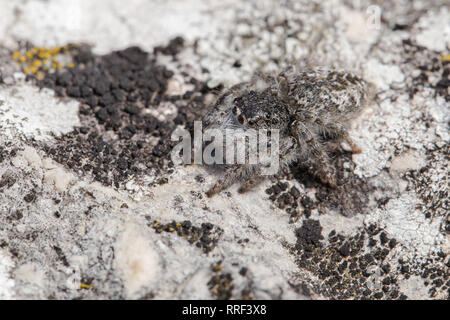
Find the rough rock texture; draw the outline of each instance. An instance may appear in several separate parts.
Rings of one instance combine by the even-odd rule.
[[[296,1],[292,0],[216,1],[128,1],[125,7],[121,1],[14,1],[0,0],[0,229],[0,299],[359,299],[449,299],[450,223],[448,199],[450,95],[450,13],[447,1]],[[318,182],[300,163],[245,194],[237,194],[237,185],[210,199],[204,193],[218,177],[200,166],[174,166],[170,159],[171,134],[178,125],[190,129],[224,88],[250,78],[255,71],[275,71],[290,64],[334,66],[355,72],[375,86],[375,98],[352,124],[351,135],[364,152],[352,155],[344,150],[332,156],[340,187],[332,190]]]

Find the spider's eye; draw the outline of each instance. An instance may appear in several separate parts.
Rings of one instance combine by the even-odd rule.
[[[264,114],[264,118],[267,120],[271,118],[272,114],[270,111],[266,111]]]
[[[238,107],[236,106],[234,106],[232,110],[233,114],[236,115],[238,114]]]
[[[243,114],[241,114],[238,116],[238,120],[240,124],[244,124],[245,120],[245,118]]]

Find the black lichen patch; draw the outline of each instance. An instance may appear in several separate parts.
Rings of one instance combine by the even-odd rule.
[[[175,233],[179,236],[187,240],[191,244],[195,244],[195,246],[201,249],[204,253],[208,253],[212,251],[216,246],[223,232],[221,228],[214,225],[210,223],[202,223],[200,227],[193,225],[190,221],[186,221],[180,222],[173,221],[169,223],[163,224],[159,221],[155,220],[149,225],[158,233],[167,232],[171,233]]]
[[[320,224],[317,220],[308,219],[303,221],[303,223],[301,227],[297,229],[296,234],[299,243],[301,244],[302,248],[309,252],[313,251],[315,248],[319,248],[321,245],[320,241],[324,239],[321,233],[322,232],[322,228]]]
[[[431,254],[425,261],[417,261],[413,259],[398,259],[397,273],[402,275],[403,278],[408,279],[414,275],[422,278],[428,289],[429,298],[444,297],[448,300],[450,297],[450,259],[447,253],[442,251]]]
[[[441,230],[443,237],[447,237],[450,232],[450,223],[448,195],[448,181],[447,183],[448,171],[447,164],[449,160],[450,148],[447,143],[441,147],[435,146],[425,152],[426,160],[426,165],[419,170],[409,171],[403,174],[403,178],[408,182],[407,189],[412,190],[422,201],[416,206],[416,210],[420,210],[426,219],[431,222],[435,219],[442,219]],[[418,259],[399,259],[398,271],[406,279],[413,275],[419,276],[423,279],[425,284],[429,289],[429,297],[432,298],[446,296],[450,299],[450,259],[448,253],[442,251],[429,255],[425,261],[418,261]]]
[[[167,91],[169,82],[175,73],[167,67],[157,63],[157,54],[173,55],[174,60],[184,44],[181,37],[169,42],[169,47],[158,47],[154,53],[148,53],[135,46],[98,57],[92,53],[89,47],[81,45],[73,48],[68,54],[73,62],[73,67],[64,67],[59,70],[50,70],[38,79],[34,79],[38,86],[53,89],[59,97],[68,97],[78,100],[81,104],[79,112],[82,126],[65,135],[56,138],[56,144],[40,146],[55,160],[75,171],[92,174],[95,179],[105,184],[118,187],[131,177],[146,173],[158,174],[169,172],[171,167],[170,152],[175,144],[170,137],[176,126],[180,125],[190,129],[194,119],[200,118],[205,108],[204,97],[208,90],[206,85],[185,73],[181,73],[185,83],[191,84],[194,89],[181,95],[171,93]],[[151,110],[163,106],[174,106],[177,111],[175,116],[161,121],[150,114]]]
[[[211,267],[214,274],[207,284],[212,296],[219,300],[229,300],[232,298],[234,286],[233,283],[233,278],[231,273],[222,272],[222,263],[221,261]]]
[[[448,216],[448,212],[450,211],[448,188],[448,183],[447,179],[448,175],[448,170],[447,165],[450,159],[450,147],[447,143],[441,148],[435,146],[433,150],[426,150],[426,165],[417,171],[409,171],[402,176],[408,181],[408,189],[413,189],[423,202],[416,208],[422,210],[426,218],[431,219]]]
[[[154,53],[156,53],[160,52],[165,55],[169,55],[174,56],[181,52],[184,46],[184,39],[181,37],[177,37],[171,40],[170,40],[167,46],[158,46],[154,48]]]
[[[320,280],[311,282],[312,290],[316,293],[335,299],[399,299],[401,295],[398,288],[397,279],[387,259],[390,252],[396,245],[395,239],[389,239],[387,235],[374,226],[370,226],[357,234],[349,237],[337,233],[333,230],[328,236],[326,242],[322,234],[322,228],[319,222],[311,219],[303,220],[303,225],[296,231],[297,243],[290,250],[295,257],[299,267],[312,273]],[[372,238],[381,238],[377,245],[368,248],[367,243]]]
[[[448,54],[434,52],[416,44],[415,42],[409,39],[403,40],[404,61],[404,65],[401,65],[402,70],[406,77],[406,82],[409,94],[412,99],[416,94],[426,88],[432,88],[435,92],[436,96],[443,96],[447,102],[450,102],[450,59],[448,58]]]
[[[334,189],[322,184],[313,174],[314,168],[306,167],[296,163],[291,166],[287,172],[278,175],[275,179],[273,185],[266,190],[269,197],[280,209],[284,209],[291,217],[290,222],[294,223],[302,216],[308,218],[311,214],[311,210],[318,209],[320,213],[324,213],[331,209],[337,211],[345,216],[352,216],[356,214],[362,214],[367,211],[369,199],[369,195],[374,191],[374,187],[371,186],[366,179],[356,176],[353,172],[355,165],[352,161],[350,154],[340,152],[333,155],[333,165],[336,169],[338,187]],[[315,199],[312,199],[303,193],[289,182],[296,180],[306,188],[313,188],[316,190]]]

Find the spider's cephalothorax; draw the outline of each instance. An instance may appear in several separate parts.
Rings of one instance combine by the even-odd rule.
[[[367,99],[367,85],[362,79],[351,73],[323,68],[312,68],[297,72],[291,68],[275,77],[259,74],[254,76],[251,81],[235,85],[220,96],[212,111],[203,118],[207,128],[216,128],[224,131],[229,128],[246,130],[251,129],[279,129],[280,168],[298,160],[303,163],[308,163],[316,170],[315,175],[324,183],[332,187],[336,186],[335,173],[329,163],[327,148],[332,144],[324,142],[334,141],[339,142],[346,140],[354,152],[362,152],[348,137],[346,125],[362,108]],[[207,193],[210,197],[238,180],[243,181],[239,191],[243,193],[262,180],[260,166],[252,164],[225,165],[225,173]]]

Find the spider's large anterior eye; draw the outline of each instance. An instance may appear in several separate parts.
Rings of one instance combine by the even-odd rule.
[[[241,114],[238,116],[238,120],[240,124],[244,124],[245,120],[245,118],[243,114]]]

